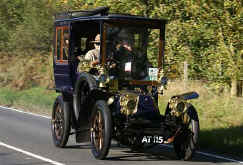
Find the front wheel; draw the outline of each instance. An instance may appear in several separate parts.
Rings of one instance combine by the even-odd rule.
[[[55,101],[53,108],[52,115],[51,124],[51,128],[54,145],[57,147],[64,148],[67,143],[70,133],[70,112],[68,108],[68,103],[63,101],[63,100],[62,96],[58,96]]]
[[[190,160],[192,157],[196,149],[198,141],[199,129],[199,121],[197,113],[194,107],[192,105],[190,108],[189,106],[188,112],[187,112],[190,117],[190,121],[188,125],[188,128],[181,133],[180,135],[176,136],[176,137],[173,144],[174,145],[174,149],[176,153],[178,158],[181,159],[186,160]]]
[[[103,100],[97,100],[95,104],[93,110],[91,118],[91,137],[92,153],[96,159],[101,159],[99,160],[105,159],[109,151],[110,146],[111,142],[111,130],[112,126],[111,115],[110,109],[108,108],[107,103]]]

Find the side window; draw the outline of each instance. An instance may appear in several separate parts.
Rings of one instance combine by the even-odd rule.
[[[159,52],[159,38],[160,30],[158,29],[151,29],[149,33],[148,34],[148,44],[147,53],[149,62],[153,65],[151,66],[158,66],[158,59],[157,59]]]
[[[134,34],[134,45],[137,50],[140,46],[141,41],[140,43],[141,40],[140,39],[140,35],[138,34]]]
[[[68,28],[64,28],[63,31],[63,60],[68,60],[69,48],[69,37]]]
[[[67,28],[66,27],[63,31],[63,41],[64,39],[63,44],[63,60],[68,60],[69,50],[69,33]]]
[[[56,30],[56,59],[59,60],[61,59],[61,50],[60,52],[61,48],[61,37],[62,29],[58,28]]]
[[[68,59],[69,49],[69,36],[68,27],[66,26],[64,27],[56,27],[56,55],[55,53],[56,57],[56,62],[61,63],[66,63]]]
[[[87,38],[82,37],[81,40],[81,50],[84,51],[86,50],[87,46]]]

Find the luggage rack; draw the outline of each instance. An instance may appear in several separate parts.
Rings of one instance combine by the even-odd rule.
[[[96,8],[92,10],[88,10],[74,11],[69,11],[61,13],[57,13],[55,16],[56,21],[58,19],[66,19],[75,18],[87,16],[93,16],[97,15],[102,16],[108,15],[109,8],[107,7],[98,7],[100,8]]]

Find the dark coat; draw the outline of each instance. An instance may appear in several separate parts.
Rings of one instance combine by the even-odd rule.
[[[117,62],[117,71],[119,79],[128,79],[139,80],[144,79],[147,75],[147,60],[146,56],[138,52],[137,51],[135,55],[135,52],[131,51],[128,50],[123,47],[121,47],[116,54],[115,57],[114,57]],[[131,72],[129,72],[125,71],[125,66],[127,62],[131,62]]]

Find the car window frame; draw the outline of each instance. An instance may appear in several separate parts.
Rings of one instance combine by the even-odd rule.
[[[55,63],[60,64],[66,64],[68,63],[68,59],[64,60],[63,58],[63,54],[64,40],[64,32],[65,30],[69,30],[69,27],[67,26],[56,26],[55,31],[55,55],[54,53],[55,58],[53,59],[55,59]],[[58,50],[57,46],[58,44],[58,31],[61,30],[61,34],[60,41],[61,39],[60,48],[60,59],[57,58],[57,54]]]

